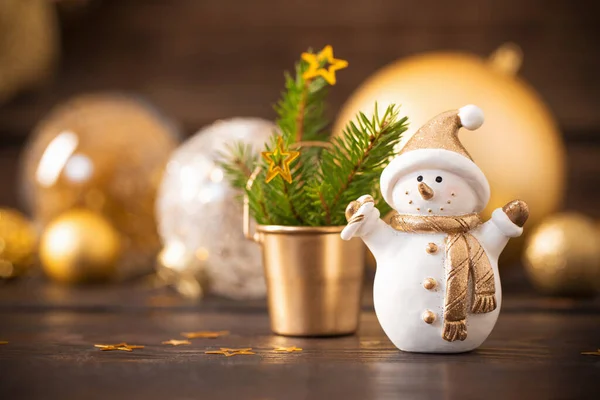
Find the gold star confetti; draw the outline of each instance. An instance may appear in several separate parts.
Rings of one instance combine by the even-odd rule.
[[[176,346],[185,345],[189,345],[192,343],[188,340],[181,340],[171,339],[167,341],[163,341],[162,344]]]
[[[252,348],[243,348],[239,349],[225,348],[220,348],[220,350],[208,351],[205,352],[205,354],[215,354],[224,355],[227,357],[229,357],[237,355],[255,355],[256,353],[252,351]]]
[[[581,352],[582,355],[591,355],[600,356],[600,349],[595,350],[597,351],[591,351]]]
[[[222,337],[220,336],[225,336],[229,335],[230,331],[198,331],[196,332],[182,332],[181,334],[182,336],[188,338],[186,339],[207,338],[212,339]]]
[[[366,341],[362,341],[361,340],[360,345],[365,346],[375,346],[381,344],[381,341],[373,340],[368,340]]]
[[[5,345],[9,343],[8,341],[0,341],[0,345]]]
[[[113,351],[115,350],[132,352],[135,349],[143,349],[144,347],[145,346],[135,345],[128,345],[127,343],[123,342],[122,343],[114,344],[96,344],[93,346],[102,350],[100,351]]]
[[[307,53],[303,53],[301,56],[303,60],[309,63],[308,69],[303,73],[302,77],[307,80],[319,76],[323,77],[330,85],[335,85],[336,79],[335,71],[348,67],[348,62],[345,60],[333,58],[333,51],[332,46],[328,45],[323,48],[323,50],[317,54]],[[330,66],[326,69],[320,65],[324,62]]]
[[[293,182],[290,168],[290,164],[301,154],[297,151],[290,151],[292,150],[285,151],[283,141],[283,139],[280,135],[277,140],[277,145],[274,151],[270,152],[261,152],[262,156],[269,164],[266,179],[266,183],[268,183],[280,174],[282,178],[289,183]]]
[[[300,352],[304,349],[300,348],[299,348],[295,346],[290,346],[292,347],[278,347],[274,348],[273,352],[283,352],[287,353]]]

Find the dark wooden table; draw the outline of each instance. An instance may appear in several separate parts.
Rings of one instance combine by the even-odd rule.
[[[200,303],[183,299],[163,289],[153,288],[143,282],[102,287],[64,288],[35,278],[0,285],[0,339],[10,343],[0,346],[0,399],[174,399],[484,399],[599,399],[600,357],[579,354],[600,347],[600,302],[596,300],[549,299],[518,291],[505,293],[503,308],[496,329],[479,350],[463,355],[433,355],[404,353],[395,349],[383,333],[374,314],[367,289],[359,333],[353,336],[314,339],[281,337],[271,334],[264,301],[239,302],[210,298]],[[162,341],[180,337],[180,331],[229,330],[231,335],[215,339],[194,339],[189,346],[166,346]],[[256,355],[226,357],[204,353],[220,347],[252,347]],[[146,347],[129,353],[120,351],[103,352],[93,347],[98,343],[124,342]],[[280,354],[273,352],[276,346],[297,346],[304,349],[300,353]]]

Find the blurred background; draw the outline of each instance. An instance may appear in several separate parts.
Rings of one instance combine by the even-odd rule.
[[[331,90],[328,113],[333,121],[362,107],[360,98],[386,100],[386,88],[394,87],[411,118],[411,104],[425,104],[462,89],[514,122],[515,126],[489,118],[499,143],[486,150],[491,153],[502,145],[507,166],[525,162],[521,181],[534,190],[535,201],[548,202],[535,224],[540,225],[560,210],[575,210],[580,219],[552,222],[562,234],[563,254],[587,254],[584,260],[570,261],[579,280],[597,280],[600,256],[596,238],[577,251],[569,240],[592,235],[600,215],[600,82],[600,5],[566,0],[455,0],[451,1],[347,0],[238,1],[234,0],[3,0],[0,4],[0,207],[19,209],[32,218],[38,233],[53,224],[65,223],[64,213],[73,208],[92,210],[94,215],[70,215],[65,222],[73,226],[82,221],[99,233],[106,227],[104,265],[113,263],[118,246],[136,254],[120,264],[154,266],[154,259],[161,247],[153,229],[154,200],[162,169],[180,141],[218,120],[240,117],[274,118],[272,107],[283,87],[283,71],[290,69],[302,51],[333,45],[336,57],[349,60],[349,68],[339,73],[337,85]],[[65,131],[76,131],[79,126],[90,137],[79,141],[88,148],[86,155],[68,162],[67,179],[77,187],[73,195],[56,188],[62,183],[40,184],[40,163],[49,146]],[[459,83],[460,89],[422,86],[430,74]],[[46,263],[60,269],[56,246],[48,238]],[[173,244],[162,263],[179,263],[185,252]],[[514,133],[516,125],[532,138],[523,154],[516,150],[523,137]],[[495,70],[489,57],[504,43],[515,43],[497,54]],[[579,283],[564,293],[590,292]],[[88,176],[95,176],[91,186],[79,191]],[[99,174],[101,163],[119,166]],[[410,88],[412,98],[402,99],[402,87]],[[523,244],[509,262],[518,264]],[[442,52],[441,58],[411,58]],[[138,213],[147,214],[150,222],[139,222]],[[503,69],[509,83],[494,75]],[[208,256],[194,249],[194,257],[201,260]],[[548,175],[526,169],[527,162]],[[545,238],[541,247],[559,246]],[[163,230],[161,236],[163,245],[170,234]],[[403,60],[415,60],[416,66],[408,67]],[[109,161],[102,159],[105,153],[116,154]],[[538,257],[541,249],[531,255],[533,265]],[[501,89],[517,85],[508,95]],[[114,148],[101,146],[115,140]],[[103,216],[101,221],[92,220],[96,214]],[[117,177],[131,176],[126,183]],[[541,283],[551,289],[556,283]],[[121,154],[115,148],[128,149]]]

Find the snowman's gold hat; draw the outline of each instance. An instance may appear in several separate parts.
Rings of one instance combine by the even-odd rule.
[[[399,154],[384,170],[381,176],[380,184],[382,195],[388,204],[393,205],[392,194],[396,182],[405,175],[426,169],[440,169],[455,173],[465,179],[475,191],[479,200],[478,208],[483,211],[490,197],[490,190],[488,181],[483,173],[473,160],[458,138],[458,132],[461,127],[471,130],[476,130],[483,124],[484,118],[483,112],[478,106],[468,105],[458,110],[451,110],[438,115],[426,123],[413,135],[402,149]]]

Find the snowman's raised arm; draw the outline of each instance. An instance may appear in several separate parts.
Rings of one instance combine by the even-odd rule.
[[[360,237],[361,238],[373,254],[376,260],[377,259],[382,256],[382,253],[390,249],[390,244],[394,237],[398,235],[398,232],[393,229],[392,227],[385,223],[382,219],[378,218],[373,224],[368,232]],[[397,245],[399,243],[393,242]]]
[[[503,207],[497,209],[493,212],[490,220],[480,226],[477,236],[480,241],[490,256],[497,259],[505,247],[510,238],[520,236],[523,231],[523,226],[529,215],[529,211],[526,203],[519,200],[514,200]]]
[[[346,207],[346,219],[348,220],[348,224],[341,233],[341,238],[344,240],[349,240],[354,237],[361,237],[369,233],[374,226],[380,215],[379,211],[375,208],[373,196],[367,195],[363,195],[355,201],[353,201]]]
[[[354,237],[360,237],[376,257],[384,251],[389,248],[389,242],[394,236],[396,232],[380,218],[380,212],[374,205],[374,201],[371,196],[365,195],[354,201],[349,204],[346,210],[346,216],[348,220],[348,224],[341,234],[342,239],[349,240]]]

